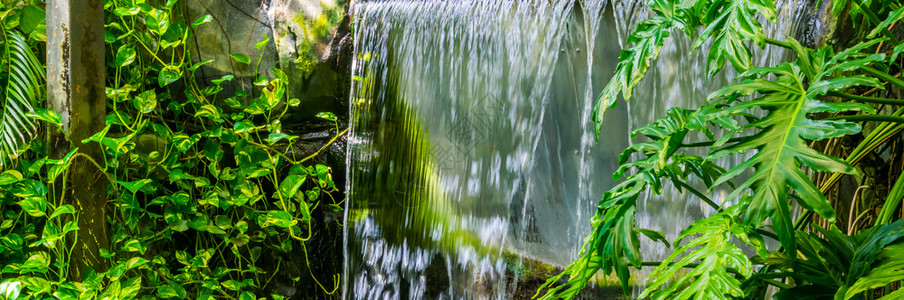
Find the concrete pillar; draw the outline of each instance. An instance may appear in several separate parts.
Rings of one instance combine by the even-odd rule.
[[[47,98],[49,107],[62,116],[62,129],[65,134],[60,133],[51,136],[52,156],[59,158],[75,147],[79,147],[79,152],[86,154],[103,164],[102,151],[97,143],[84,144],[80,142],[104,128],[106,111],[105,105],[104,18],[103,0],[48,0],[47,5]],[[92,268],[99,272],[105,271],[108,266],[106,260],[99,255],[99,248],[109,249],[105,206],[107,201],[107,183],[103,174],[92,164],[81,157],[75,160],[69,172],[63,201],[77,207],[79,228],[70,263],[70,280],[80,281],[85,270]]]

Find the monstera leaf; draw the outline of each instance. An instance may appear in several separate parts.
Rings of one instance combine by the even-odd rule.
[[[745,225],[739,217],[740,211],[739,204],[728,208],[722,212],[705,219],[698,220],[683,231],[675,243],[677,245],[682,239],[698,235],[698,237],[678,248],[655,269],[650,277],[654,280],[643,292],[639,298],[645,299],[649,296],[653,299],[728,299],[744,297],[744,292],[741,287],[741,281],[731,273],[747,278],[753,274],[752,263],[745,253],[730,240],[733,236],[765,253],[765,248],[762,238],[751,228]],[[661,287],[683,270],[692,267],[691,270],[666,287]],[[700,263],[692,266],[696,261]]]
[[[31,103],[37,99],[44,73],[38,60],[21,34],[14,30],[6,30],[6,39],[0,47],[0,54],[4,55],[0,64],[0,71],[5,74],[0,75],[0,83],[3,87],[0,91],[0,167],[11,156],[15,156],[23,145],[29,142],[34,133],[36,126],[30,114],[33,114],[34,110]]]
[[[709,183],[725,170],[702,158],[678,152],[686,135],[693,130],[712,136],[706,124],[712,122],[728,126],[732,121],[724,112],[713,106],[706,106],[696,111],[673,108],[668,111],[668,116],[634,131],[632,135],[642,134],[652,141],[633,145],[620,154],[620,167],[613,177],[617,180],[632,169],[636,172],[602,195],[596,215],[592,219],[592,232],[584,242],[579,258],[570,265],[560,274],[550,279],[538,290],[538,294],[545,288],[550,287],[540,299],[572,299],[585,287],[588,280],[600,270],[608,274],[614,271],[621,281],[624,291],[628,294],[629,264],[640,269],[642,261],[639,246],[639,235],[643,234],[654,240],[666,241],[661,233],[634,227],[634,217],[636,210],[636,201],[641,194],[649,189],[658,194],[662,188],[661,178],[667,178],[679,185],[689,188],[684,182],[691,173]],[[564,284],[556,285],[558,281],[567,275],[569,279]],[[643,157],[633,161],[629,160],[636,152]]]
[[[767,217],[771,217],[782,245],[791,253],[796,252],[788,196],[789,191],[794,190],[799,204],[816,212],[828,220],[834,220],[835,213],[831,205],[808,177],[801,169],[803,165],[814,171],[854,173],[855,169],[841,159],[824,154],[808,147],[809,140],[818,140],[858,133],[861,126],[851,122],[813,119],[813,114],[852,111],[872,111],[870,106],[854,103],[836,103],[824,102],[816,98],[828,92],[856,86],[881,86],[878,80],[860,75],[844,76],[838,73],[884,59],[882,55],[861,56],[859,51],[873,45],[876,41],[863,44],[833,56],[830,48],[826,47],[813,51],[806,49],[794,40],[788,38],[799,54],[795,63],[784,63],[774,67],[753,69],[740,76],[752,78],[717,91],[710,97],[726,99],[729,103],[735,101],[738,96],[747,96],[756,93],[762,96],[752,100],[741,102],[728,109],[730,114],[748,117],[752,111],[759,109],[767,111],[767,115],[745,126],[758,132],[716,152],[711,156],[718,157],[732,153],[756,150],[756,154],[750,159],[731,169],[717,180],[717,184],[736,178],[746,169],[755,170],[728,198],[734,198],[750,188],[753,194],[741,198],[747,204],[746,221],[756,227],[760,226]],[[776,76],[775,80],[766,79],[768,74]]]

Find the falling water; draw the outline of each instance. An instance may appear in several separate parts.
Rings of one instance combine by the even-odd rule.
[[[612,75],[622,42],[636,25],[650,13],[639,1],[571,0],[471,0],[467,1],[371,0],[354,5],[355,52],[349,151],[349,195],[346,220],[344,297],[350,299],[506,299],[534,293],[522,268],[529,260],[560,268],[575,258],[601,194],[613,184],[610,174],[616,169],[617,155],[629,145],[628,132],[663,116],[668,107],[697,107],[714,88],[725,84],[737,74],[728,67],[713,78],[705,76],[705,58],[700,50],[691,55],[691,41],[676,32],[663,48],[660,59],[641,84],[631,104],[609,112],[598,141],[594,138],[590,114],[598,93]],[[645,195],[637,217],[637,226],[663,231],[671,240],[691,221],[713,213],[669,186],[662,195]],[[766,25],[767,36],[799,35],[805,16],[794,15],[799,9],[779,2],[779,24]],[[789,54],[769,48],[755,52],[756,66],[771,65],[788,59]],[[644,252],[646,260],[660,259],[668,250],[647,240]]]

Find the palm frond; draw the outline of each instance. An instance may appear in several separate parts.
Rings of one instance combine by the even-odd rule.
[[[21,148],[33,138],[36,128],[36,124],[31,115],[34,111],[32,103],[39,98],[41,91],[41,80],[45,77],[40,62],[21,34],[14,30],[6,30],[5,35],[6,39],[3,45],[4,59],[8,69],[3,71],[7,74],[2,83],[2,89],[0,96],[0,134],[0,167],[8,159],[17,155]]]

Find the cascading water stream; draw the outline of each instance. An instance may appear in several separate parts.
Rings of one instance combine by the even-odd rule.
[[[670,38],[631,102],[608,113],[598,141],[594,136],[590,113],[600,91],[612,75],[623,40],[650,11],[637,1],[573,0],[474,0],[462,1],[376,0],[357,3],[354,8],[355,51],[351,106],[352,125],[349,141],[344,284],[342,293],[346,299],[504,299],[531,296],[538,283],[524,271],[533,262],[561,268],[575,259],[601,194],[614,184],[610,176],[617,166],[617,156],[628,144],[628,132],[664,115],[666,108],[698,106],[714,88],[729,82],[736,74],[729,67],[712,78],[705,75],[705,54],[698,51],[690,55],[693,42],[677,33]],[[637,227],[660,230],[672,241],[688,223],[713,212],[668,185],[660,196],[645,196],[636,218]],[[763,23],[768,36],[798,35],[802,21],[809,20],[790,5],[779,3],[779,24]],[[788,54],[768,48],[754,54],[756,66],[770,65],[789,59]],[[660,260],[668,252],[662,245],[645,240],[644,260]],[[719,161],[724,167],[736,162]]]

